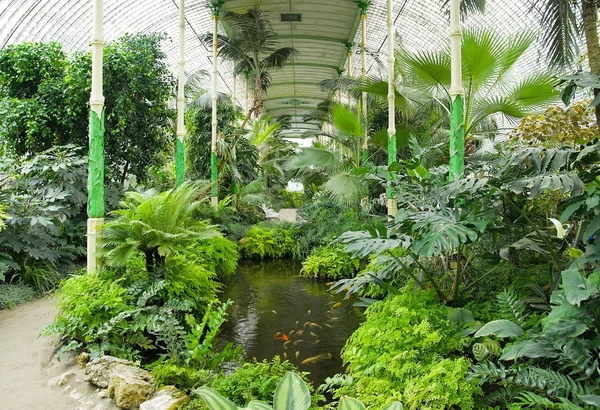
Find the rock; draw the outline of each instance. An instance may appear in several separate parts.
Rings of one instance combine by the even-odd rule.
[[[175,410],[190,400],[188,396],[173,386],[166,386],[155,394],[152,399],[149,400],[142,403],[139,408],[141,410]]]
[[[69,380],[75,376],[77,375],[74,371],[68,371],[58,376],[53,378],[48,381],[48,386],[53,387],[59,387],[64,385],[69,382]]]
[[[80,367],[85,368],[86,364],[90,361],[90,357],[89,353],[85,352],[83,352],[76,356],[76,360]]]
[[[131,366],[134,364],[125,360],[110,356],[103,356],[86,363],[85,374],[86,374],[85,381],[89,382],[101,388],[107,388],[114,368],[119,365],[127,365]]]
[[[118,364],[112,370],[112,374],[108,385],[107,396],[114,399],[117,405],[121,408],[129,410],[137,410],[141,404],[145,401],[152,392],[153,388],[153,377],[148,371],[128,365]]]

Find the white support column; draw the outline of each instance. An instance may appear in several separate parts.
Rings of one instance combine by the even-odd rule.
[[[176,185],[179,186],[184,182],[185,164],[184,153],[184,141],[186,132],[184,120],[185,104],[185,0],[179,0],[179,52],[178,75],[177,113],[177,129],[176,133],[177,137],[176,148]]]
[[[90,101],[90,122],[89,149],[88,203],[87,238],[87,272],[94,272],[101,263],[97,255],[102,226],[104,222],[104,159],[103,155],[104,143],[104,132],[103,113],[104,107],[103,84],[103,50],[104,46],[103,27],[103,0],[93,0],[92,54],[92,79]]]
[[[218,6],[213,11],[213,51],[212,90],[212,109],[211,132],[211,204],[215,211],[218,207],[218,170],[217,149],[218,125],[217,121],[218,81],[218,32],[219,14],[220,6]]]
[[[396,137],[395,114],[395,72],[394,68],[395,62],[395,50],[394,39],[395,33],[393,23],[393,0],[387,0],[387,4],[388,52],[388,56],[387,60],[388,66],[388,151],[388,167],[396,161]],[[397,200],[394,198],[391,186],[392,172],[388,172],[388,203],[387,207],[388,213],[388,217],[391,219],[395,218],[397,211]]]
[[[363,80],[366,79],[366,48],[367,26],[367,14],[361,14],[361,76]],[[363,162],[366,161],[368,146],[368,133],[367,124],[366,120],[368,111],[367,104],[367,94],[363,91],[361,94],[361,115],[365,118],[364,125],[364,135],[362,147],[363,151]]]

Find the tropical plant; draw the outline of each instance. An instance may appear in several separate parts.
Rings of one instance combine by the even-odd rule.
[[[475,339],[488,341],[476,343],[473,347],[474,355],[481,363],[473,366],[473,376],[502,387],[500,391],[485,400],[490,404],[500,401],[516,403],[524,408],[571,409],[588,409],[600,407],[600,393],[598,367],[598,358],[600,342],[596,317],[600,295],[600,274],[596,272],[589,274],[576,268],[571,268],[562,272],[561,290],[555,290],[551,296],[551,311],[539,318],[525,310],[526,303],[513,292],[505,292],[499,296],[501,311],[505,312],[502,319],[487,323],[475,333]]]
[[[250,401],[246,408],[252,410],[265,410],[269,409],[282,410],[307,410],[311,404],[311,397],[309,388],[298,374],[289,371],[280,381],[274,393],[272,406],[263,401],[255,400]],[[193,392],[202,398],[210,410],[235,410],[239,408],[231,401],[209,387],[201,387]],[[350,398],[344,397],[339,401],[338,410],[364,410],[365,408],[358,400]],[[398,402],[392,402],[383,408],[383,410],[402,410],[402,404]]]
[[[297,53],[296,49],[289,47],[277,48],[279,39],[269,20],[264,17],[260,4],[257,3],[243,13],[228,11],[223,15],[223,23],[228,29],[228,36],[218,35],[218,41],[219,55],[225,59],[236,62],[236,74],[247,74],[249,83],[253,85],[253,105],[248,115],[254,113],[255,117],[261,116],[263,109],[263,92],[267,90],[271,82],[271,71],[283,68]],[[202,37],[205,44],[212,44],[213,38],[212,33],[207,33]]]
[[[361,167],[362,158],[361,153],[363,130],[360,120],[357,115],[341,104],[333,106],[332,117],[333,124],[340,133],[334,137],[341,147],[339,151],[329,148],[314,147],[304,148],[299,155],[285,163],[285,168],[298,174],[307,173],[313,174],[318,173],[322,174],[326,180],[322,187],[333,201],[341,205],[357,205],[365,194],[364,182],[367,171]]]
[[[390,399],[400,399],[410,409],[473,408],[474,398],[480,391],[477,380],[466,380],[466,373],[470,366],[470,360],[459,356],[462,346],[460,329],[448,317],[448,309],[440,304],[435,292],[416,289],[414,283],[410,283],[397,294],[371,305],[366,312],[367,321],[350,337],[343,350],[342,355],[353,383],[337,390],[337,395],[349,394],[356,397],[369,406],[381,407]]]
[[[135,252],[142,252],[145,256],[148,271],[164,265],[167,256],[184,250],[193,245],[195,241],[207,239],[221,234],[206,222],[195,220],[193,214],[202,204],[197,199],[199,191],[198,187],[188,183],[177,188],[161,193],[151,190],[142,193],[128,192],[125,199],[121,204],[122,209],[116,210],[112,214],[115,218],[109,221],[104,225],[102,251],[104,257],[109,265],[123,266]]]
[[[37,294],[34,289],[27,285],[15,283],[7,284],[0,283],[0,309],[11,309],[20,304],[25,303],[35,298]]]
[[[254,226],[248,230],[240,241],[240,248],[244,255],[251,258],[257,258],[261,259],[270,258],[282,258],[293,254],[295,247],[294,233],[291,225],[282,223],[272,225],[263,224]]]
[[[4,186],[0,193],[0,203],[4,203],[2,217],[5,227],[0,233],[0,281],[8,274],[10,280],[15,278],[26,279],[32,285],[44,285],[38,290],[44,290],[55,285],[58,277],[55,273],[60,264],[61,271],[65,271],[84,254],[86,189],[87,169],[86,157],[81,156],[80,150],[73,146],[56,146],[31,158],[25,157],[14,160],[6,158],[0,166],[0,183]]]
[[[354,277],[360,268],[361,263],[360,259],[354,258],[344,251],[344,246],[336,245],[338,246],[328,246],[315,249],[311,253],[302,264],[301,275],[316,278],[325,278],[329,280],[338,280],[340,279]]]
[[[467,138],[484,135],[495,128],[493,115],[501,114],[508,118],[522,118],[556,99],[558,95],[554,88],[556,81],[550,74],[536,72],[525,76],[514,83],[513,68],[535,40],[535,34],[529,31],[523,31],[507,36],[488,28],[468,28],[463,31],[462,51],[463,65],[463,79],[465,94],[465,134]],[[399,46],[396,52],[397,62],[396,66],[397,74],[403,78],[403,84],[418,89],[441,102],[447,110],[450,105],[450,49],[429,52],[423,51],[411,52]],[[411,101],[407,98],[405,104]]]

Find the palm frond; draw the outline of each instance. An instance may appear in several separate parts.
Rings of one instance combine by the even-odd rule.
[[[570,65],[575,59],[579,53],[578,46],[578,41],[580,36],[577,19],[577,15],[581,12],[579,2],[575,2],[571,0],[539,0],[535,3],[540,5],[543,10],[542,20],[543,34],[543,44],[546,44],[548,52],[548,60],[554,66],[561,67]]]
[[[349,206],[357,203],[364,197],[365,193],[364,181],[359,177],[348,172],[342,172],[332,176],[324,185],[323,187],[325,191],[336,204]]]

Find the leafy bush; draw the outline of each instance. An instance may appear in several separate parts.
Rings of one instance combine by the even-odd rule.
[[[278,384],[285,374],[291,371],[296,371],[296,367],[291,363],[287,361],[281,362],[279,356],[275,356],[270,362],[266,360],[246,363],[227,376],[219,376],[211,383],[211,388],[229,399],[239,406],[246,406],[253,400],[269,401],[273,396]],[[306,375],[301,373],[302,379],[307,383]],[[316,405],[316,395],[313,399],[313,405]],[[309,385],[309,390],[312,391],[312,386]]]
[[[289,208],[296,209],[301,208],[304,203],[305,197],[304,192],[293,192],[286,189],[282,189],[278,191],[279,199],[278,197],[279,203],[277,208]]]
[[[246,257],[263,259],[268,258],[281,258],[293,255],[295,247],[294,235],[292,225],[283,223],[270,225],[266,224],[257,225],[248,230],[240,241],[240,248]]]
[[[302,259],[308,256],[313,248],[329,245],[335,237],[347,231],[362,229],[372,218],[354,209],[335,205],[328,201],[323,199],[316,199],[312,202],[306,204],[298,210],[298,218],[296,238],[297,238],[297,258]]]
[[[80,150],[73,146],[62,146],[49,149],[32,158],[23,158],[16,160],[4,160],[0,166],[0,178],[3,188],[0,192],[0,202],[4,204],[5,229],[0,231],[0,281],[6,276],[10,279],[16,276],[16,280],[24,280],[38,289],[44,291],[54,286],[58,281],[57,269],[66,270],[85,254],[85,216],[87,168],[87,159],[81,155]]]
[[[401,400],[408,409],[473,409],[475,396],[479,391],[476,381],[468,381],[465,376],[470,366],[470,360],[456,355],[462,350],[461,334],[456,325],[448,320],[448,309],[438,303],[435,293],[415,289],[414,285],[410,284],[397,295],[376,303],[366,310],[367,320],[350,338],[344,348],[342,356],[354,381],[352,385],[338,389],[337,395],[349,394],[357,397],[368,405],[382,407],[389,398]]]
[[[208,239],[198,241],[196,252],[202,260],[204,265],[210,270],[216,273],[217,277],[222,279],[235,273],[240,255],[239,256],[238,247],[236,243],[222,237],[215,237]]]
[[[525,302],[516,293],[509,291],[502,292],[498,297],[502,319],[487,323],[474,334],[478,341],[473,346],[474,355],[481,363],[473,366],[473,376],[502,389],[486,398],[486,402],[492,405],[502,402],[517,406],[553,409],[590,409],[600,407],[600,388],[598,382],[598,358],[600,354],[600,338],[598,331],[597,315],[600,298],[600,271],[588,274],[573,267],[562,272],[562,287],[551,294],[551,310],[540,318],[527,312]]]
[[[183,391],[189,392],[193,389],[210,383],[214,376],[213,372],[209,370],[193,368],[187,365],[182,365],[171,362],[161,362],[150,365],[150,369],[155,379],[154,382],[158,388],[171,385],[176,386]]]
[[[349,254],[344,251],[344,246],[336,245],[314,249],[308,257],[302,264],[301,274],[313,278],[325,278],[331,280],[335,280],[354,277],[360,268],[361,263],[360,259],[354,258]]]
[[[36,294],[35,290],[28,285],[16,283],[17,284],[0,284],[0,309],[12,308],[19,304],[25,303],[35,298]]]

